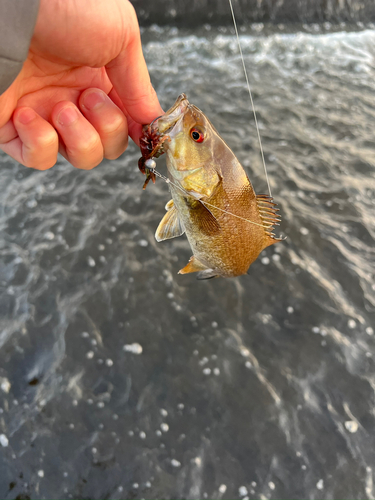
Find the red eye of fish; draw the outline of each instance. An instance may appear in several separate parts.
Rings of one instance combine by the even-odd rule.
[[[199,130],[195,128],[192,128],[190,134],[191,136],[194,141],[200,143],[204,141],[204,133]]]

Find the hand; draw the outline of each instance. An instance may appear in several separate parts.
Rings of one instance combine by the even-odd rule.
[[[0,148],[19,162],[29,167],[44,170],[52,167],[56,161],[58,151],[77,168],[90,169],[99,164],[103,158],[114,159],[123,153],[128,144],[128,133],[137,143],[141,132],[141,124],[148,123],[163,112],[151,83],[142,52],[138,22],[133,8],[128,0],[41,0],[37,21],[28,56],[19,75],[7,91],[0,96]]]

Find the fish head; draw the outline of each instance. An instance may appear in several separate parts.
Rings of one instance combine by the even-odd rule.
[[[209,196],[221,178],[217,168],[217,147],[223,142],[210,122],[201,110],[189,102],[185,94],[181,94],[171,108],[163,115],[156,120],[154,125],[160,137],[166,139],[162,146],[167,154],[169,175],[187,191],[196,197],[203,196]]]

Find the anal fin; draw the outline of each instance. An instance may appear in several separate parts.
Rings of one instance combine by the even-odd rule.
[[[178,272],[178,274],[186,274],[200,271],[204,271],[208,268],[200,262],[195,256],[192,256],[189,261],[187,265]]]
[[[180,236],[184,234],[185,230],[184,226],[173,203],[173,200],[170,200],[166,206],[167,212],[159,224],[155,234],[155,237],[158,242]]]
[[[218,273],[214,269],[208,268],[203,264],[194,256],[192,256],[187,264],[184,268],[180,270],[178,274],[185,274],[189,273],[198,272],[197,279],[202,280],[214,278],[219,277]]]

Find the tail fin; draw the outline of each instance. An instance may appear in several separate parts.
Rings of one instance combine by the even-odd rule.
[[[281,216],[278,214],[279,210],[276,204],[271,196],[264,194],[256,195],[256,200],[258,209],[266,235],[268,236],[269,243],[266,245],[268,246],[273,244],[284,239],[285,238],[277,238],[273,232],[275,227],[280,225],[281,220]]]

